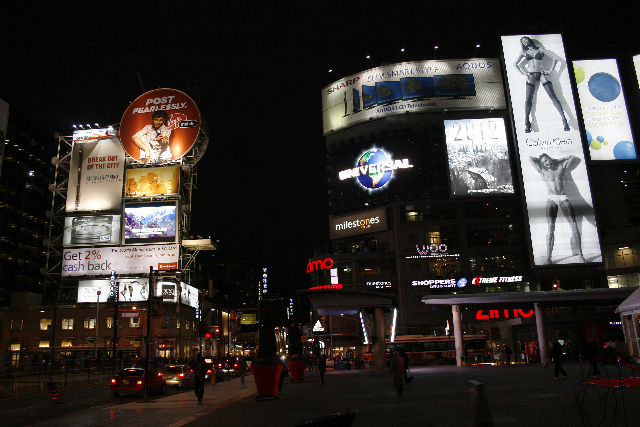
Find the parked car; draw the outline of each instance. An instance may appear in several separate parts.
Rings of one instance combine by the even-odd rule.
[[[187,389],[193,384],[193,379],[194,375],[193,371],[189,366],[183,365],[166,365],[159,370],[163,373],[166,384],[170,386],[177,386],[182,388]]]
[[[113,396],[116,397],[121,393],[137,393],[140,397],[144,396],[145,385],[149,393],[156,392],[164,393],[166,390],[166,383],[163,374],[154,369],[149,369],[148,375],[145,375],[145,370],[140,368],[128,368],[122,370],[111,379],[111,391]]]

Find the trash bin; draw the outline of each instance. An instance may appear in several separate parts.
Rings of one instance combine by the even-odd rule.
[[[467,356],[460,356],[461,366],[467,366]]]

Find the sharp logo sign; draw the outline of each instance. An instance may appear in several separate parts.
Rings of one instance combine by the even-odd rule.
[[[391,179],[395,170],[400,169],[408,169],[414,166],[410,164],[408,159],[397,160],[393,160],[391,155],[382,150],[376,148],[372,148],[361,155],[357,162],[355,167],[339,172],[339,179],[343,180],[351,178],[357,178],[361,186],[371,191],[379,189],[386,185]]]
[[[306,272],[309,273],[320,270],[325,269],[332,269],[333,267],[333,261],[331,258],[327,258],[324,260],[320,260],[310,261],[307,265]]]

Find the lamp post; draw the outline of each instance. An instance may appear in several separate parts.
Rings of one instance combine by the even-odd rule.
[[[95,328],[95,343],[94,341],[95,355],[96,363],[97,365],[98,357],[98,346],[97,348],[99,333],[98,329],[99,325],[99,305],[101,292],[99,289],[97,292],[96,317]]]

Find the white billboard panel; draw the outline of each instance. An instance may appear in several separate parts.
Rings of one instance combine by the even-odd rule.
[[[534,265],[567,264],[593,262],[603,262],[583,148],[575,113],[575,106],[567,69],[567,64],[561,34],[530,36],[503,36],[502,41],[510,96],[512,102],[529,222]]]
[[[640,54],[633,56],[633,60],[639,87],[640,87]]]
[[[367,70],[336,81],[322,90],[323,132],[324,134],[371,119],[379,118],[389,115],[416,112],[441,111],[445,109],[460,110],[505,109],[506,105],[499,59],[476,58],[467,60],[461,60],[406,62],[379,67]]]
[[[107,247],[64,249],[63,254],[62,269],[61,276],[68,276],[102,275],[109,276],[113,270],[117,275],[148,274],[151,266],[155,270],[170,270],[178,268],[179,248],[178,244],[137,246],[125,247]]]
[[[513,194],[514,192],[508,145],[504,119],[499,118],[473,119],[444,120],[448,160],[451,192],[452,196],[498,194]]]
[[[74,132],[72,154],[70,162],[70,170],[67,193],[66,212],[88,211],[120,209],[124,179],[124,163],[125,155],[121,143],[113,134],[113,128],[78,131]]]
[[[134,279],[117,279],[116,282],[118,286],[118,295],[119,301],[132,302],[136,302],[147,301],[149,294],[149,285],[148,278],[138,278]],[[79,280],[78,293],[77,303],[95,303],[98,297],[97,291],[100,291],[99,300],[100,303],[106,303],[110,297],[111,287],[110,280],[103,279],[101,280]]]
[[[584,123],[587,135],[587,141],[591,160],[631,160],[636,159],[636,152],[631,131],[626,104],[621,83],[616,59],[604,59],[602,60],[592,60],[574,61],[573,66]]]
[[[160,281],[156,283],[155,292],[155,297],[162,297],[163,301],[177,303],[177,296],[176,283],[174,282]],[[180,303],[196,308],[198,304],[198,289],[183,282],[180,282],[180,286],[181,290],[180,295]]]
[[[65,225],[63,235],[63,246],[109,245],[119,244],[121,240],[121,215],[92,215],[88,216],[70,216],[65,218]]]

